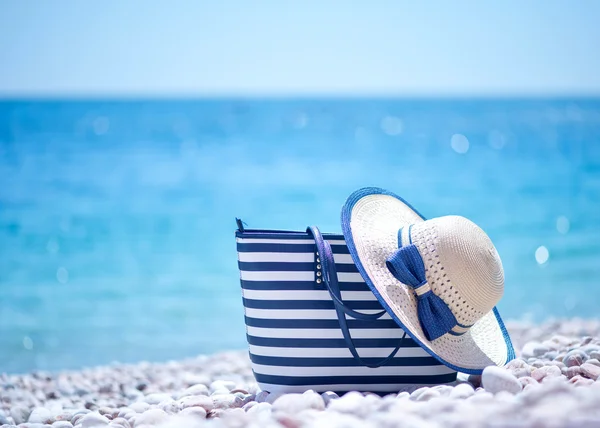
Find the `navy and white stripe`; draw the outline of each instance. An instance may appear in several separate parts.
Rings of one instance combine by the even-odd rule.
[[[262,389],[273,392],[296,392],[311,389],[318,391],[332,390],[340,392],[352,390],[379,392],[399,391],[413,386],[448,383],[456,380],[456,372],[438,362],[407,336],[398,353],[384,367],[372,368],[364,366],[353,357],[343,337],[334,306],[328,291],[317,283],[315,241],[305,232],[247,231],[236,233],[237,247],[248,343],[252,367],[257,381]],[[324,235],[333,250],[342,298],[347,307],[368,314],[380,312],[383,308],[365,283],[353,262],[342,235]],[[349,329],[359,355],[368,362],[374,363],[388,356],[404,333],[387,313],[375,321],[359,320],[346,316]]]

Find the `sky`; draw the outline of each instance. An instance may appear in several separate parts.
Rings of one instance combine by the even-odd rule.
[[[352,0],[186,0],[131,0],[75,1],[0,0],[0,97],[110,96],[261,96],[322,95],[431,96],[600,95],[600,1],[512,0],[456,0],[452,1]]]

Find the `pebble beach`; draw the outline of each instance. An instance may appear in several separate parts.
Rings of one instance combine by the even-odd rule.
[[[332,392],[277,395],[261,391],[254,381],[246,351],[237,351],[162,363],[143,362],[133,365],[116,364],[77,371],[37,372],[22,375],[0,374],[0,428],[82,428],[105,427],[115,428],[258,427],[362,427],[600,427],[600,321],[572,319],[534,324],[508,322],[508,326],[518,357],[503,368],[488,367],[481,376],[459,375],[456,384],[428,387],[381,396],[368,393],[350,392],[340,396]]]

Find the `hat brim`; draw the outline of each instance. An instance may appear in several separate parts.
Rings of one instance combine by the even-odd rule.
[[[416,298],[411,288],[396,279],[386,267],[386,260],[398,247],[398,230],[402,227],[419,222],[426,221],[424,217],[399,196],[380,188],[363,188],[353,193],[348,199],[342,210],[341,222],[345,240],[352,258],[363,278],[382,305],[399,326],[416,342],[431,355],[445,365],[457,371],[470,374],[480,374],[486,366],[494,365],[501,366],[516,357],[507,331],[496,308],[487,313],[464,334],[459,336],[448,334],[432,341],[427,339],[418,321]]]

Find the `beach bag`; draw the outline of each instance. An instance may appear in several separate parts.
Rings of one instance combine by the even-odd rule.
[[[311,389],[318,392],[330,391],[343,392],[352,390],[379,393],[394,392],[453,382],[458,374],[431,356],[407,335],[384,310],[357,270],[342,234],[321,234],[317,227],[309,227],[305,232],[247,229],[239,219],[236,238],[247,338],[252,369],[257,383],[262,390],[274,393],[302,392]]]

